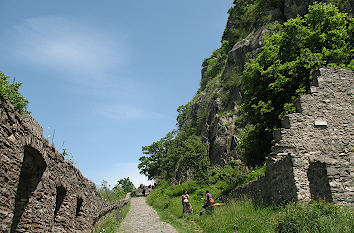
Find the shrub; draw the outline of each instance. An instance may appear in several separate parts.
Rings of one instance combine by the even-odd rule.
[[[232,44],[225,40],[222,43],[221,47],[213,52],[210,58],[205,59],[203,63],[203,67],[207,68],[201,80],[201,85],[200,90],[204,90],[207,85],[209,81],[216,77],[219,73],[221,73],[225,66],[227,61],[227,54],[231,48]]]
[[[19,88],[21,85],[21,83],[13,82],[15,83],[10,84],[8,80],[9,76],[7,76],[3,73],[0,72],[0,93],[4,98],[9,100],[12,105],[13,105],[15,110],[22,114],[30,113],[27,109],[27,104],[30,102],[22,96],[19,92]]]

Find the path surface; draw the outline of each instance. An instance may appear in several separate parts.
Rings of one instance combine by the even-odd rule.
[[[177,233],[177,231],[169,224],[162,222],[156,212],[151,206],[147,205],[145,201],[145,197],[136,197],[131,199],[131,203],[130,210],[120,226],[119,233],[159,233],[163,232],[164,233]]]

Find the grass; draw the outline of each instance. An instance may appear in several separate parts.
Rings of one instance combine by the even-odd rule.
[[[323,232],[327,233],[342,232],[354,232],[354,207],[346,207],[315,201],[309,204],[301,203],[291,203],[287,205],[273,206],[256,205],[253,201],[247,200],[230,202],[224,206],[216,207],[211,211],[203,216],[199,216],[199,212],[203,203],[201,199],[205,193],[206,186],[199,185],[192,181],[187,182],[183,184],[174,186],[170,185],[166,181],[162,181],[159,186],[152,191],[147,198],[147,202],[157,211],[160,216],[161,220],[169,223],[176,228],[177,232],[216,232],[220,233],[227,232],[257,233],[270,232]],[[183,219],[182,212],[181,195],[184,189],[188,190],[190,195],[190,202],[193,206],[194,212],[194,216],[186,215]],[[216,197],[223,191],[215,185],[209,185],[208,189]]]
[[[101,196],[102,196],[102,198],[112,203],[113,203],[120,200],[124,199],[127,193],[126,192],[118,193],[119,194],[112,192],[114,191],[108,190],[104,191],[99,191]]]
[[[240,201],[229,203],[226,206],[215,208],[211,214],[204,216],[200,217],[197,220],[198,224],[200,224],[205,232],[243,232],[247,233],[264,232],[272,232],[276,224],[275,216],[280,212],[272,207],[257,207],[252,201],[246,200],[248,201]]]
[[[92,232],[97,233],[102,232],[104,228],[105,229],[107,233],[114,233],[118,231],[120,224],[122,221],[126,216],[130,209],[130,203],[127,203],[129,204],[121,208],[117,209],[113,211],[101,220],[96,226]]]

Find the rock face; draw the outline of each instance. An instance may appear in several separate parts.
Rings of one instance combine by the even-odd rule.
[[[81,172],[71,164],[65,161],[63,157],[42,135],[42,127],[30,116],[20,116],[8,102],[0,96],[0,232],[6,233],[11,232],[90,232],[94,224],[99,218],[118,206],[126,203],[126,201],[113,205],[102,199],[93,182],[82,176]]]
[[[218,83],[227,82],[229,77],[234,75],[234,71],[242,71],[245,63],[247,54],[251,53],[254,58],[261,52],[263,37],[269,34],[268,25],[275,20],[280,23],[286,20],[297,16],[306,14],[309,5],[316,1],[312,0],[285,0],[284,5],[266,12],[258,17],[273,15],[273,19],[267,22],[263,22],[259,19],[256,20],[255,27],[244,39],[237,42],[233,45],[231,50],[228,52],[226,65],[221,78],[215,81],[215,83],[209,82],[204,90],[198,93],[192,101],[192,112],[191,116],[192,126],[197,128],[197,134],[207,143],[209,148],[208,152],[212,164],[224,165],[227,160],[238,159],[240,157],[235,148],[238,144],[237,133],[243,128],[236,123],[239,116],[237,115],[238,109],[243,100],[242,86],[235,87],[231,90],[228,90],[222,86],[216,84]],[[222,40],[234,41],[231,31],[233,30],[232,17],[230,14]],[[347,7],[347,11],[351,16],[353,8],[354,1],[349,1],[345,0]],[[227,97],[228,102],[234,103],[233,106],[225,106],[223,98]],[[208,67],[204,67],[202,71],[202,80],[208,79],[204,75]],[[226,109],[231,109],[230,113],[219,114]],[[243,30],[250,31],[248,29]]]
[[[229,195],[223,198],[237,198],[244,195],[266,202],[279,202],[297,200],[308,201],[312,199],[324,199],[331,202],[354,205],[354,143],[353,139],[354,133],[354,72],[344,69],[322,68],[317,79],[317,85],[311,88],[311,94],[302,96],[296,103],[298,112],[284,117],[283,122],[283,128],[274,134],[274,144],[266,162],[267,166],[265,175],[260,177],[257,181],[236,189]]]
[[[195,96],[192,102],[190,118],[191,118],[191,126],[197,130],[197,134],[201,137],[202,141],[208,145],[208,153],[211,163],[214,164],[224,165],[230,159],[239,158],[238,153],[233,149],[237,145],[238,141],[235,135],[239,129],[237,129],[235,123],[237,116],[234,111],[230,112],[223,112],[224,107],[220,98],[210,98],[213,96],[219,96],[226,91],[221,88],[215,87],[215,85],[209,85],[204,91]],[[230,96],[230,93],[226,94]]]
[[[315,1],[311,0],[285,0],[284,3],[284,15],[286,19],[288,19],[296,17],[298,15],[304,15],[306,12],[309,4]]]
[[[256,56],[261,52],[262,42],[263,37],[268,33],[267,26],[267,25],[260,27],[255,33],[251,33],[248,37],[252,36],[254,38],[250,39],[247,39],[237,42],[230,51],[229,50],[228,57],[227,70],[231,70],[228,67],[234,68],[236,67],[241,69],[244,65],[246,61],[246,54],[250,52],[252,52],[254,57],[255,56]]]

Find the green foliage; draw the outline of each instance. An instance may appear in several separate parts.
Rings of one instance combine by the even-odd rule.
[[[300,95],[306,93],[311,84],[313,71],[324,66],[344,66],[349,65],[354,57],[354,47],[352,35],[353,31],[353,20],[347,22],[345,13],[340,13],[337,7],[331,4],[318,3],[309,7],[309,13],[303,17],[299,17],[289,20],[281,26],[281,30],[275,33],[267,39],[262,51],[256,59],[252,59],[246,63],[243,73],[243,80],[245,95],[245,101],[242,106],[242,110],[248,121],[255,125],[255,129],[249,132],[247,137],[242,141],[246,143],[239,147],[247,153],[245,156],[249,163],[261,163],[264,158],[264,145],[269,145],[270,133],[275,129],[280,126],[280,119],[286,114],[294,112],[295,108],[292,102]],[[252,152],[247,150],[254,148]]]
[[[99,189],[99,193],[100,193],[102,197],[110,202],[115,202],[124,198],[129,191],[126,190],[130,190],[132,184],[128,183],[131,182],[128,178],[130,177],[119,180],[115,186],[111,189],[110,184],[109,186],[108,181],[104,180],[101,183],[101,185]],[[124,187],[123,189],[122,185],[123,183]],[[122,184],[119,183],[120,180]],[[133,187],[134,189],[134,184]]]
[[[348,10],[349,2],[351,0],[325,0],[324,2],[333,4],[334,5],[339,8],[340,11],[345,12]]]
[[[15,83],[10,84],[8,80],[9,76],[7,76],[3,73],[0,72],[0,95],[9,100],[12,105],[13,105],[15,110],[19,112],[20,114],[24,114],[31,113],[26,109],[29,102],[29,101],[22,96],[19,92],[19,88],[21,85],[21,83],[13,82]]]
[[[223,40],[229,40],[231,44],[235,44],[239,40],[244,38],[257,28],[266,22],[283,18],[278,16],[276,17],[269,13],[265,13],[275,9],[283,9],[284,0],[234,0],[234,6],[228,10],[229,15],[228,24],[224,32],[223,36]]]
[[[167,133],[167,135],[159,140],[159,141],[153,143],[149,146],[143,146],[142,148],[143,154],[147,155],[148,156],[143,156],[139,158],[140,162],[138,166],[139,170],[140,168],[140,173],[143,174],[148,177],[149,180],[155,179],[162,176],[164,171],[163,168],[165,167],[167,154],[167,149],[176,134],[176,130],[171,132]]]
[[[123,207],[113,211],[107,216],[97,224],[92,232],[99,233],[99,232],[103,232],[103,230],[104,228],[107,233],[112,232],[117,232],[122,221],[126,216],[130,209],[130,202],[129,204]]]
[[[281,233],[286,232],[353,232],[354,228],[354,209],[351,207],[341,207],[328,203],[315,201],[310,204],[300,203],[292,203],[285,207],[283,212],[280,217],[277,224],[276,231]]]
[[[129,177],[121,179],[117,182],[117,185],[112,189],[114,190],[119,188],[117,187],[121,187],[125,193],[131,192],[131,191],[136,188],[135,187],[133,183],[132,182]]]
[[[185,105],[182,105],[177,108],[177,112],[180,114],[177,117],[177,126],[180,131],[185,125],[186,127],[187,122],[190,118],[190,115],[192,110],[192,106],[191,102],[190,102]]]
[[[348,66],[348,68],[354,71],[354,58]]]
[[[178,217],[182,214],[180,207],[181,203],[180,197],[184,192],[184,190],[187,190],[190,196],[190,201],[199,208],[204,203],[200,198],[205,196],[205,190],[209,189],[215,200],[222,195],[229,193],[232,190],[237,187],[257,179],[259,175],[265,173],[265,166],[250,171],[244,166],[235,161],[231,161],[223,167],[211,167],[208,171],[203,180],[195,181],[197,180],[190,180],[178,185],[171,185],[170,180],[163,180],[159,182],[157,186],[147,198],[148,203],[155,208],[162,210],[171,210],[172,214]]]
[[[226,232],[259,233],[268,232],[274,232],[274,228],[276,224],[275,216],[280,212],[272,206],[266,207],[257,206],[254,202],[247,200],[243,201],[236,201],[228,203],[223,207],[214,209],[213,214],[204,216],[198,220],[198,223],[206,233],[219,232],[221,233]]]
[[[231,48],[232,45],[227,41],[225,39],[222,43],[221,47],[213,52],[211,56],[203,61],[203,65],[206,69],[206,70],[201,80],[201,90],[204,90],[209,81],[213,79],[215,77],[220,73],[221,73],[225,66],[227,61],[227,54]]]
[[[170,132],[163,138],[149,146],[145,146],[142,148],[144,156],[140,157],[140,163],[138,166],[140,173],[144,174],[150,179],[162,178],[167,179],[172,179],[178,183],[187,179],[190,178],[202,179],[205,175],[209,162],[207,155],[206,145],[201,140],[198,136],[196,136],[193,129],[188,130],[174,131]]]
[[[240,154],[242,156],[243,160],[246,164],[250,166],[259,165],[263,163],[265,157],[268,153],[270,149],[270,141],[272,137],[271,133],[267,131],[265,133],[260,124],[255,125],[248,125],[243,129],[242,129],[238,135],[239,139],[239,145],[235,148]]]
[[[171,186],[168,181],[162,181],[158,185],[149,195],[147,199],[148,204],[152,205],[162,218],[177,228],[179,232],[221,232],[250,232],[248,233],[278,232],[352,232],[354,225],[354,211],[353,207],[344,207],[318,202],[313,202],[309,204],[303,203],[293,203],[283,206],[275,206],[271,205],[267,206],[256,204],[252,201],[248,200],[242,200],[230,202],[223,206],[215,208],[211,211],[209,215],[199,216],[199,212],[203,203],[201,199],[205,194],[205,190],[209,189],[214,198],[218,196],[224,192],[215,184],[199,184],[193,181],[189,181],[180,185]],[[187,190],[190,196],[189,200],[193,207],[194,211],[194,215],[181,218],[182,214],[181,195],[183,190]],[[263,167],[251,172],[246,176],[256,178],[265,168]],[[225,169],[220,175],[227,172]]]
[[[70,153],[72,152],[68,153],[66,148],[63,148],[63,150],[62,155],[63,155],[65,160],[71,164],[74,165],[76,165],[77,162],[74,160],[74,157],[72,153]]]

